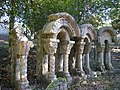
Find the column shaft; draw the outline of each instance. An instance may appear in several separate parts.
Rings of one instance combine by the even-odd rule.
[[[63,71],[63,55],[61,54],[59,54],[58,59],[58,71],[61,72]]]
[[[64,54],[63,57],[63,62],[64,60],[63,67],[64,65],[63,69],[64,73],[67,73],[65,74],[69,73],[68,68],[68,54]]]
[[[107,70],[113,70],[114,69],[111,62],[111,52],[109,51],[107,52],[105,52],[105,66]]]
[[[69,64],[68,61],[69,63],[69,55],[72,47],[74,43],[74,41],[62,41],[61,44],[62,45],[61,50],[63,52],[61,52],[63,55],[63,70],[64,74],[69,82],[70,81],[71,81],[72,78],[71,77],[69,73],[69,68],[68,70],[69,66],[68,68]]]
[[[86,53],[84,57],[85,61],[85,67],[86,69],[85,70],[87,74],[90,74],[91,70],[89,63],[89,53],[87,53],[87,55]]]
[[[42,75],[46,75],[49,69],[48,68],[48,55],[46,54],[43,59],[42,66]]]
[[[50,70],[49,76],[50,80],[54,80],[56,78],[55,71],[55,56],[52,54],[50,54],[50,68],[49,66]]]
[[[89,62],[90,64],[89,60],[89,54],[91,50],[91,44],[90,43],[86,43],[85,46],[84,50],[84,54],[85,66],[85,70],[86,74],[90,75],[91,76],[92,75],[92,71],[90,67],[90,66]]]
[[[83,42],[78,42],[77,45],[77,50],[76,63],[76,69],[79,75],[80,74],[82,76],[84,76],[83,65],[83,61],[82,63],[83,55],[82,57],[84,46],[85,43]]]
[[[98,65],[101,71],[104,71],[105,70],[104,61],[104,52],[99,52],[97,53],[98,57],[98,64],[100,65]]]
[[[49,56],[49,60],[48,67],[49,65],[48,69],[49,67],[49,72],[48,75],[47,73],[48,77],[47,79],[51,82],[55,80],[53,79],[56,79],[55,70],[55,58],[54,54],[55,54],[57,49],[59,40],[58,39],[48,38],[46,39],[45,37],[43,40],[44,44],[44,48],[46,52]]]
[[[112,65],[111,58],[111,48],[109,43],[107,42],[105,42],[105,58],[104,56],[105,60],[105,66],[107,70],[113,70],[114,69]]]
[[[21,78],[22,76],[22,82],[24,82],[28,83],[27,76],[27,55],[23,55],[22,57],[21,66],[20,64],[21,72],[21,76],[22,74]]]
[[[77,54],[77,61],[76,65],[78,66],[75,67],[81,71],[83,71],[83,68],[82,63],[83,65],[82,60],[83,57],[80,49]]]
[[[105,45],[103,44],[98,44],[97,47],[98,52],[97,50],[97,57],[98,61],[97,64],[98,62],[97,66],[100,71],[105,72],[104,57],[104,53]]]

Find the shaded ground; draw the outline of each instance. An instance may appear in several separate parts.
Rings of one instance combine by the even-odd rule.
[[[117,74],[106,74],[98,76],[98,77],[91,80],[83,80],[77,81],[74,85],[70,86],[70,90],[120,90],[120,73],[115,73]],[[10,74],[9,70],[10,72],[9,67],[10,61],[8,55],[9,55],[8,50],[8,46],[7,46],[3,44],[1,45],[0,46],[0,90],[13,90],[15,89],[10,86],[10,79],[9,72]],[[35,50],[32,49],[30,52],[28,59],[28,80],[30,81],[30,85],[33,87],[36,87],[40,89],[39,90],[42,90],[39,88],[43,87],[42,86],[37,84],[36,77],[35,67],[36,61],[36,57]],[[118,69],[120,69],[120,52],[118,51],[119,52],[115,51],[117,52],[112,52],[112,60],[113,58],[112,62],[114,67]],[[37,90],[38,90],[39,89],[36,89]]]

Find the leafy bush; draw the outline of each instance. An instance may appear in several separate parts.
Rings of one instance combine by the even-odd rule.
[[[58,78],[49,84],[45,90],[54,90],[59,84],[64,83],[66,82],[66,78],[62,78],[60,77]]]

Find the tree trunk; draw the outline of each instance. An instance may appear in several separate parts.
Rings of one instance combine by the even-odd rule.
[[[14,80],[15,82],[15,59],[16,61],[15,52],[15,46],[17,46],[13,44],[15,44],[14,41],[15,39],[13,35],[14,35],[13,32],[14,24],[15,20],[15,16],[14,7],[15,7],[14,2],[15,1],[11,0],[11,8],[10,15],[9,28],[9,48],[10,62],[10,72],[11,70],[10,74],[11,80],[11,85],[14,86],[15,84]]]
[[[37,48],[35,49],[37,49],[36,53],[37,57],[36,55],[37,59],[36,57],[37,62],[36,69],[37,77],[37,81],[41,81],[40,80],[42,73],[42,63],[43,55],[43,51],[42,38],[42,31],[39,31],[38,35],[37,33]]]

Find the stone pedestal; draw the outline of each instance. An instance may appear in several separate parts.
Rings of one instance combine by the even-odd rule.
[[[83,42],[79,42],[75,43],[77,44],[76,50],[77,50],[76,63],[76,71],[80,76],[84,76],[85,74],[83,70],[83,66],[82,63],[83,65],[82,61],[83,57],[82,56],[85,43]]]
[[[55,58],[54,54],[55,54],[57,49],[59,40],[57,39],[47,38],[49,39],[43,39],[44,43],[44,48],[46,52],[49,56],[49,66],[48,64],[49,68],[48,77],[47,79],[51,82],[55,80],[53,79],[56,79],[55,70]]]

